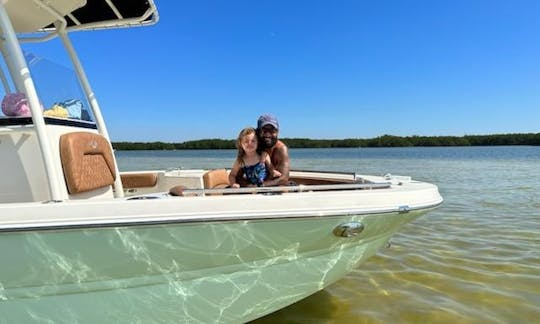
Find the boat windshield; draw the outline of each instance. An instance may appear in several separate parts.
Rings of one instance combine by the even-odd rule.
[[[47,122],[53,120],[57,122],[66,121],[78,121],[83,124],[94,123],[94,119],[83,91],[73,69],[41,57],[23,49],[24,55],[32,77],[40,102],[42,110]],[[8,125],[26,124],[31,123],[31,114],[28,102],[24,94],[17,90],[16,81],[10,78],[9,69],[7,64],[4,60],[0,74],[3,86],[0,90],[1,105],[0,124]]]

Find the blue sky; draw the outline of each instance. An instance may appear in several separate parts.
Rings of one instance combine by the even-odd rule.
[[[280,137],[337,138],[370,138],[386,134],[403,136],[416,135],[450,135],[540,132],[540,1],[455,0],[441,1],[384,0],[380,1],[349,0],[321,1],[315,0],[187,1],[157,0],[160,22],[151,27],[75,33],[71,36],[100,102],[113,141],[157,141],[178,142],[206,138],[234,139],[241,128],[254,124],[261,113],[270,112],[277,116],[281,124]]]

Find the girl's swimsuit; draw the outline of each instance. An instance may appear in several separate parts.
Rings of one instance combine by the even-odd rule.
[[[259,162],[256,164],[242,167],[246,178],[251,184],[256,184],[257,186],[261,186],[263,182],[267,175],[267,171],[266,166],[264,162]]]

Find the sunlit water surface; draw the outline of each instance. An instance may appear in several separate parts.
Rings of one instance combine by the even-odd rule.
[[[409,175],[416,179],[436,183],[445,200],[441,207],[407,225],[393,238],[391,247],[381,251],[345,278],[304,300],[258,320],[252,323],[393,323],[397,322],[464,323],[519,323],[540,321],[540,147],[506,147],[400,148],[320,149],[290,149],[292,169],[349,171],[365,174],[381,174]],[[121,171],[172,168],[203,168],[230,167],[236,152],[232,150],[204,150],[200,151],[150,151],[116,152]]]

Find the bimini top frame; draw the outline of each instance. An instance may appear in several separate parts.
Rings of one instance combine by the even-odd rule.
[[[56,175],[52,157],[52,149],[47,139],[44,119],[36,90],[20,46],[20,42],[34,42],[45,41],[59,36],[73,64],[75,70],[96,121],[98,132],[110,141],[108,134],[98,103],[77,55],[67,34],[71,31],[126,27],[150,25],[158,22],[158,14],[153,0],[81,0],[0,0],[0,31],[1,35],[0,46],[13,79],[17,91],[25,94],[29,103],[33,121],[42,155],[51,195],[50,201],[60,201],[64,198],[60,189],[64,182]],[[123,196],[123,190],[120,178],[118,175],[115,184],[115,195],[119,197]]]
[[[125,27],[140,26],[155,24],[159,18],[158,13],[153,0],[0,0],[4,5],[12,21],[14,31],[18,34],[44,32],[54,33],[56,28],[54,24],[58,15],[66,22],[65,26],[67,31]]]

